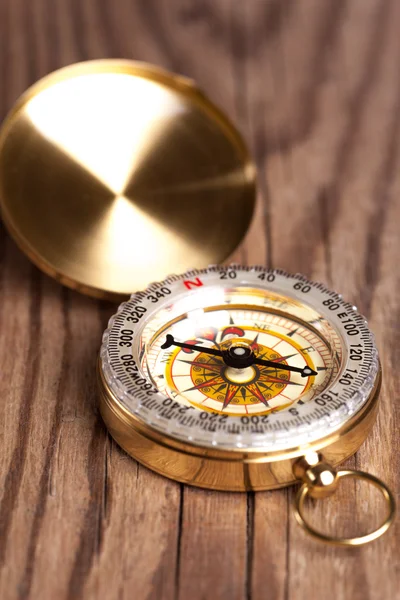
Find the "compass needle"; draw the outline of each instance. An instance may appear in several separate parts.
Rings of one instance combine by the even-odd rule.
[[[228,366],[239,369],[254,364],[264,366],[276,366],[273,360],[260,359],[254,355],[252,344],[246,346],[233,344],[226,351],[218,349],[206,347],[202,347],[198,345],[176,341],[171,334],[167,334],[165,343],[161,345],[162,350],[175,346],[189,350],[201,352],[212,355],[221,357]],[[280,364],[280,369],[300,373],[302,377],[314,376],[318,373],[307,365],[301,368],[285,364]]]

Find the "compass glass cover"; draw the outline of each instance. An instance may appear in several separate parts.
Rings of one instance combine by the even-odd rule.
[[[105,335],[102,353],[102,368],[111,391],[134,416],[148,426],[175,438],[210,447],[241,448],[288,449],[328,435],[345,424],[365,403],[374,386],[378,369],[378,360],[373,338],[363,317],[337,295],[320,284],[309,282],[299,275],[292,276],[279,271],[268,271],[261,267],[234,267],[217,267],[172,277],[163,282],[154,284],[122,305]]]

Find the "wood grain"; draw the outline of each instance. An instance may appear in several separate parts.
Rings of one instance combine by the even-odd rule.
[[[194,78],[242,129],[259,168],[257,214],[245,241],[232,258],[302,272],[337,289],[367,316],[378,340],[385,375],[378,421],[370,437],[349,464],[380,475],[400,497],[398,369],[400,358],[399,298],[400,146],[400,4],[395,0],[157,0],[0,0],[0,112],[2,118],[23,89],[49,71],[77,60],[118,56],[153,62]],[[108,437],[96,409],[95,361],[102,331],[115,306],[91,300],[59,286],[30,265],[1,228],[0,247],[0,390],[0,597],[5,600],[152,599],[298,600],[303,599],[383,600],[400,598],[400,530],[398,522],[386,536],[365,548],[348,551],[324,547],[305,537],[291,516],[292,490],[247,494],[214,493],[189,488],[157,476],[127,457]],[[335,498],[313,505],[313,518],[338,530],[367,528],[380,510],[379,500],[368,487],[347,484]]]

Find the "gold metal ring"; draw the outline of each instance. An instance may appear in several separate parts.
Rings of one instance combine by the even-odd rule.
[[[364,480],[370,483],[379,489],[387,503],[388,513],[384,521],[378,528],[371,532],[362,536],[349,538],[335,537],[321,533],[308,524],[303,515],[303,509],[305,500],[310,490],[309,484],[305,483],[298,490],[294,500],[294,511],[295,517],[299,525],[309,534],[313,537],[332,545],[341,546],[359,546],[370,542],[378,538],[388,530],[394,519],[396,507],[394,497],[388,488],[382,481],[370,474],[361,471],[351,470],[341,470],[336,473],[338,478],[352,477]]]

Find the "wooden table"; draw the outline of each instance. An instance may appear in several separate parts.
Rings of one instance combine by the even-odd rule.
[[[252,227],[233,259],[299,271],[338,290],[369,318],[381,352],[384,374],[379,418],[371,436],[348,464],[378,474],[399,494],[399,434],[400,412],[398,377],[400,357],[399,317],[400,123],[400,3],[396,0],[78,0],[0,0],[0,111],[3,116],[23,89],[52,69],[80,60],[118,56],[154,62],[194,78],[230,115],[244,133],[259,168],[257,212]],[[346,550],[327,547],[307,538],[291,515],[292,490],[244,494],[214,493],[185,487],[149,472],[123,453],[108,436],[96,409],[95,360],[102,332],[115,307],[69,291],[42,274],[20,253],[2,228],[0,252],[1,322],[0,598],[7,599],[245,600],[252,599],[392,600],[400,597],[399,521],[385,537],[362,549]],[[314,521],[360,532],[372,525],[381,505],[368,486],[347,483],[335,497],[312,507]]]

